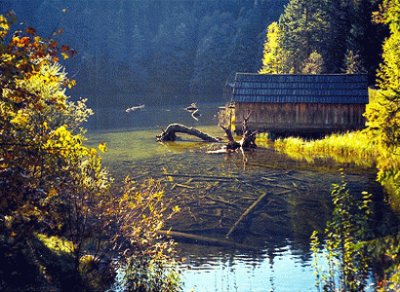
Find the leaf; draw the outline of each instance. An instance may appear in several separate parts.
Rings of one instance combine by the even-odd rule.
[[[64,52],[65,52],[70,50],[70,47],[66,45],[62,45],[61,47],[61,51]]]
[[[50,40],[49,47],[54,49],[57,48],[58,44],[56,41],[52,40],[51,42]]]
[[[48,192],[48,196],[51,197],[52,197],[58,194],[58,192],[56,188],[51,188]]]
[[[107,151],[107,147],[105,143],[100,143],[98,146],[99,150],[104,153],[105,152]]]
[[[67,85],[69,89],[70,89],[76,85],[76,80],[70,79],[72,80],[68,80]]]
[[[8,32],[10,27],[9,26],[7,19],[2,15],[0,15],[0,38],[3,39],[4,39]]]
[[[26,33],[28,34],[35,35],[36,34],[36,30],[35,29],[31,27],[27,27],[26,29]]]

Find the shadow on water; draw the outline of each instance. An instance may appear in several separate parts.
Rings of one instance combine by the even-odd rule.
[[[314,229],[322,232],[332,213],[330,196],[331,184],[340,183],[339,165],[325,161],[316,162],[312,165],[291,159],[270,149],[259,149],[255,152],[247,154],[247,161],[245,165],[241,153],[214,155],[204,153],[212,146],[188,137],[186,141],[161,144],[155,142],[155,135],[172,122],[179,122],[200,128],[216,136],[222,135],[218,127],[206,123],[217,124],[213,119],[216,106],[211,106],[205,115],[207,123],[194,121],[184,110],[165,111],[161,109],[138,112],[138,116],[125,116],[120,112],[111,111],[108,118],[98,117],[104,124],[95,122],[89,135],[90,143],[106,142],[109,150],[103,158],[105,164],[117,179],[129,175],[139,183],[149,176],[163,180],[167,196],[180,206],[182,211],[168,224],[174,231],[205,238],[201,242],[188,238],[179,238],[179,256],[188,258],[182,266],[185,289],[193,287],[198,291],[264,291],[269,290],[290,291],[294,286],[302,291],[314,289],[310,236]],[[346,179],[350,193],[357,194],[366,191],[375,195],[374,219],[377,236],[384,236],[379,230],[381,226],[391,226],[398,223],[398,218],[383,202],[382,188],[375,181],[375,170],[361,169],[353,165],[346,165]],[[244,216],[245,211],[261,196],[262,200]],[[221,240],[221,246],[207,242],[207,238]]]

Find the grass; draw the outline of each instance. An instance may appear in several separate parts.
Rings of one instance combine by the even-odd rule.
[[[376,165],[378,155],[379,155],[378,151],[370,141],[366,134],[362,131],[354,131],[341,134],[332,134],[322,139],[316,140],[308,140],[300,138],[292,137],[274,140],[274,148],[278,151],[286,154],[290,157],[297,160],[304,160],[311,163],[318,159],[332,159],[341,164],[350,163],[356,164],[357,166],[370,168]],[[367,107],[374,107],[377,102],[378,90],[369,88],[369,103]]]
[[[282,139],[277,139],[274,143],[274,148],[279,152],[285,153],[290,157],[297,160],[305,160],[310,163],[315,161],[315,159],[323,159],[330,158],[339,163],[353,163],[362,167],[373,167],[376,161],[377,153],[376,149],[369,142],[366,134],[360,131],[356,131],[354,132],[348,132],[344,134],[333,134],[319,140],[309,140],[293,137]]]

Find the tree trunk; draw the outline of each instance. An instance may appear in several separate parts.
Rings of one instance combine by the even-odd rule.
[[[205,141],[210,142],[219,142],[221,141],[217,138],[213,137],[197,129],[192,127],[188,127],[184,125],[176,123],[174,123],[169,125],[165,131],[163,129],[161,134],[157,136],[157,141],[160,142],[171,141],[175,141],[176,139],[176,133],[183,133],[195,136]]]

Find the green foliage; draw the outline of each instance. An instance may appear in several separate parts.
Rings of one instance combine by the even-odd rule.
[[[220,97],[226,81],[230,82],[235,72],[254,72],[260,68],[265,25],[278,18],[288,0],[274,0],[252,1],[232,0],[200,1],[196,0],[174,1],[153,0],[149,1],[136,1],[114,0],[110,2],[86,0],[70,2],[66,14],[61,10],[63,6],[54,7],[53,2],[46,0],[32,0],[26,3],[19,1],[1,1],[5,10],[9,7],[21,15],[26,15],[28,23],[35,25],[44,34],[49,35],[57,24],[66,28],[66,33],[61,36],[63,42],[73,45],[81,57],[68,64],[69,72],[79,72],[79,81],[73,92],[92,96],[88,101],[91,106],[125,106],[138,102],[135,98],[146,98],[142,102],[159,104],[161,99],[164,103],[191,102],[194,94],[199,98],[211,100]]]
[[[2,73],[0,79],[1,88],[0,111],[3,118],[0,123],[0,131],[2,182],[1,198],[3,202],[1,211],[3,215],[12,217],[15,224],[21,223],[24,227],[38,225],[44,228],[44,223],[53,233],[65,227],[65,221],[51,213],[65,205],[77,206],[71,203],[84,193],[101,193],[107,189],[107,177],[99,168],[89,171],[87,165],[97,164],[96,150],[85,147],[82,143],[83,139],[82,134],[72,132],[67,125],[72,120],[76,120],[71,125],[76,128],[78,123],[85,120],[90,112],[80,102],[75,108],[65,93],[66,88],[74,85],[74,81],[68,79],[62,67],[58,62],[58,53],[73,55],[74,51],[63,46],[60,50],[55,40],[45,40],[36,35],[33,29],[27,28],[26,33],[16,32],[7,43],[4,37],[0,50],[1,58],[0,69]],[[81,177],[80,183],[74,179]],[[67,210],[75,213],[79,210]],[[3,30],[3,34],[9,33]]]
[[[272,22],[268,27],[264,49],[262,63],[262,67],[259,71],[259,73],[264,74],[276,74],[289,73],[290,69],[285,66],[286,62],[287,54],[284,50],[282,45],[282,31],[277,22]]]
[[[364,291],[366,284],[368,273],[369,260],[367,253],[368,224],[371,213],[371,194],[363,191],[361,199],[354,197],[349,191],[346,184],[343,179],[341,184],[333,186],[331,194],[333,206],[332,218],[327,224],[325,231],[326,237],[326,241],[325,245],[326,251],[324,255],[328,264],[328,270],[324,271],[319,265],[319,261],[320,255],[318,255],[320,244],[316,230],[311,236],[312,250],[314,254],[314,266],[316,274],[316,286],[318,290],[329,291]]]
[[[1,90],[0,103],[0,113],[3,117],[0,123],[1,188],[0,192],[1,236],[8,244],[4,246],[10,256],[15,255],[16,250],[23,248],[34,238],[36,233],[42,234],[60,234],[70,240],[73,247],[73,255],[77,264],[83,251],[83,243],[88,234],[88,220],[97,218],[90,210],[95,208],[100,199],[108,190],[110,181],[105,170],[101,168],[100,160],[95,149],[83,145],[84,138],[79,128],[80,122],[85,121],[90,113],[82,100],[76,104],[69,101],[65,91],[74,85],[76,81],[68,79],[63,67],[58,62],[61,55],[65,60],[76,53],[66,45],[60,47],[54,39],[44,39],[37,35],[34,29],[28,27],[25,32],[17,31],[12,34],[4,23],[10,23],[2,16],[2,29],[0,52],[0,86]],[[55,237],[48,240],[44,235],[37,235],[44,243],[56,242]],[[54,246],[46,244],[50,251]]]
[[[279,25],[282,43],[280,49],[286,53],[284,67],[291,68],[294,73],[310,72],[327,73],[341,73],[344,67],[346,72],[361,72],[368,71],[372,76],[378,65],[380,50],[379,44],[383,38],[383,33],[377,29],[371,20],[371,14],[379,1],[371,1],[367,0],[355,1],[340,0],[336,1],[329,0],[319,1],[290,0],[279,20]],[[324,65],[317,66],[318,70],[315,70],[316,59],[316,55],[312,56],[313,52],[319,52]]]
[[[323,50],[323,45],[327,39],[329,26],[326,7],[326,1],[318,1],[292,0],[285,8],[284,13],[280,16],[279,25],[281,27],[283,36],[283,49],[287,52],[288,56],[286,66],[293,69],[295,73],[301,73],[306,59],[308,58],[313,51],[322,52]]]
[[[399,291],[400,287],[400,233],[398,232],[391,235],[381,237],[368,241],[370,248],[371,253],[374,260],[380,267],[382,272],[378,276],[377,291],[381,292],[388,291]]]
[[[365,69],[363,68],[361,60],[360,55],[356,54],[351,50],[347,50],[344,61],[344,67],[343,72],[347,74],[352,74],[365,73]]]

